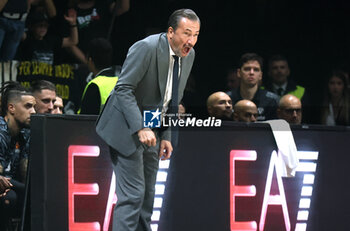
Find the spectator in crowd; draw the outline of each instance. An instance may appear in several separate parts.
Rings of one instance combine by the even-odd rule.
[[[31,12],[40,12],[47,15],[50,19],[56,17],[57,12],[56,11],[56,7],[53,1],[54,0],[31,0],[30,11]]]
[[[30,130],[28,129],[30,125],[30,118],[31,114],[35,113],[35,97],[17,82],[6,82],[1,90],[1,105],[0,128],[0,194],[3,194],[0,198],[0,230],[7,230],[10,217],[18,217],[21,215],[24,203],[25,181],[27,170],[29,150],[29,144]]]
[[[215,92],[208,97],[207,102],[207,108],[209,116],[224,120],[232,120],[232,103],[231,99],[226,93],[222,92]]]
[[[82,96],[81,107],[77,114],[93,114],[98,115],[103,107],[110,93],[114,87],[117,82],[118,78],[115,74],[115,70],[112,66],[112,47],[110,43],[106,39],[102,38],[97,38],[90,41],[88,50],[87,54],[88,64],[89,69],[93,74],[95,76],[86,86]]]
[[[236,68],[230,68],[227,73],[226,80],[227,81],[226,84],[227,91],[231,91],[238,88],[240,84],[240,79],[238,77],[238,73],[237,75],[238,69]]]
[[[24,31],[25,25],[25,21],[27,16],[28,4],[28,0],[1,0],[0,3],[0,62],[12,60],[15,56],[17,49],[22,37]]]
[[[302,105],[300,99],[295,96],[290,94],[286,94],[281,98],[279,102],[279,106],[277,110],[277,115],[279,119],[283,119],[287,121],[290,124],[301,124],[302,118]]]
[[[41,114],[46,113],[47,113],[51,114],[54,108],[54,104],[56,100],[56,88],[54,84],[48,81],[44,80],[38,80],[33,82],[32,82],[31,86],[33,95],[34,95],[36,101],[35,108],[36,112]]]
[[[117,2],[109,0],[79,0],[75,1],[71,1],[70,6],[74,8],[77,13],[77,22],[79,37],[80,39],[78,44],[74,46],[68,48],[69,53],[71,53],[74,58],[73,62],[78,63],[87,63],[86,53],[88,49],[88,45],[91,40],[95,38],[102,37],[106,38],[109,28],[111,21],[112,16],[112,12],[114,12],[118,15],[122,14],[129,10],[129,0],[122,0]]]
[[[64,104],[63,106],[63,101],[62,97],[58,96],[56,96],[56,101],[54,103],[53,107],[52,114],[63,114]]]
[[[258,55],[254,53],[246,53],[241,56],[239,64],[238,75],[239,80],[240,78],[240,84],[239,88],[235,89],[226,93],[231,97],[233,105],[239,101],[239,100],[246,99],[250,100],[254,102],[258,108],[258,112],[259,114],[257,120],[261,121],[264,120],[276,119],[276,110],[278,105],[279,97],[273,93],[260,88],[259,83],[262,79],[262,75],[263,59]]]
[[[305,99],[305,88],[301,86],[296,84],[294,80],[290,76],[290,70],[287,59],[281,55],[276,55],[269,58],[268,71],[269,79],[265,85],[265,89],[269,91],[273,92],[281,97],[286,94],[290,94],[295,96],[301,100]]]
[[[252,101],[248,100],[240,100],[234,105],[233,116],[234,121],[245,122],[256,122],[258,114],[258,110],[257,107]]]
[[[60,48],[72,46],[78,44],[78,36],[76,20],[76,14],[74,11],[70,11],[68,16],[64,16],[65,20],[69,22],[71,30],[69,37],[61,37],[53,35],[48,35],[47,33],[49,25],[48,17],[44,14],[40,12],[34,12],[28,16],[29,33],[21,44],[17,54],[17,59],[25,61],[33,61],[44,62],[50,64],[54,64],[54,55]]]
[[[328,80],[326,93],[324,97],[323,105],[321,115],[321,123],[327,125],[349,125],[350,118],[349,93],[347,88],[348,84],[348,81],[345,74],[341,71],[333,71]]]

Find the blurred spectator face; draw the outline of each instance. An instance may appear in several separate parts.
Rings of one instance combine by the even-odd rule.
[[[237,75],[237,71],[236,69],[231,71],[230,71],[227,76],[227,86],[228,90],[230,90],[235,89],[239,87],[240,81]]]
[[[286,61],[280,60],[282,61],[274,61],[270,64],[269,69],[269,74],[272,79],[273,83],[280,85],[284,84],[287,80],[287,79],[290,74],[290,72],[288,64]]]
[[[63,101],[61,97],[56,97],[56,101],[54,103],[54,108],[51,113],[54,114],[63,114]]]
[[[46,89],[44,89],[40,91],[42,92],[35,92],[34,94],[36,101],[35,109],[37,113],[43,114],[44,113],[51,113],[54,107],[54,104],[56,100],[56,95],[55,91],[50,90]]]
[[[255,61],[249,61],[245,63],[244,64],[239,70],[238,72],[238,76],[240,79],[241,83],[245,84],[244,85],[252,87],[259,84],[259,83],[262,79],[262,71],[259,62],[254,60]]]
[[[42,0],[31,0],[31,4],[35,5],[39,4]]]
[[[258,111],[256,105],[252,102],[248,100],[242,100],[238,102],[237,102],[234,108],[234,119],[235,121],[246,122],[256,122],[258,115]]]
[[[8,112],[12,114],[13,114],[15,120],[19,123],[20,127],[24,127],[26,128],[30,127],[30,118],[31,114],[35,113],[35,111],[34,107],[36,103],[36,101],[34,97],[30,95],[24,95],[21,97],[21,101],[20,101],[16,103],[9,103],[9,107]]]
[[[232,101],[231,99],[226,93],[222,92],[217,92],[208,97],[208,111],[209,115],[219,119],[232,120]]]
[[[302,116],[302,106],[300,100],[296,97],[292,95],[286,95],[281,98],[279,107],[277,110],[277,114],[278,118],[286,120],[289,124],[301,124]]]
[[[341,78],[337,77],[338,76],[334,76],[332,77],[331,77],[328,83],[329,92],[331,97],[334,98],[339,98],[343,95],[344,87],[344,83]]]
[[[37,24],[33,25],[32,32],[35,38],[39,40],[42,40],[45,36],[46,35],[48,30],[48,26],[49,26],[47,22],[43,21],[44,22],[35,23]]]

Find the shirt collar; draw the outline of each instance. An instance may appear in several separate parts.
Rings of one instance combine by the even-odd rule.
[[[284,92],[285,90],[286,92],[287,82],[283,83],[285,84],[279,85],[272,83],[274,89],[277,90],[280,88],[282,88]]]
[[[169,46],[170,56],[172,59],[174,55],[176,55],[172,49],[170,45],[170,43],[168,44]]]

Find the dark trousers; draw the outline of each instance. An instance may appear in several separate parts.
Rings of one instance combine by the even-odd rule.
[[[12,188],[4,197],[0,197],[0,230],[7,230],[10,219],[14,217],[19,218],[21,217],[23,209],[24,193],[24,184],[17,182],[10,181],[14,184],[13,190]]]
[[[151,231],[150,226],[151,218],[153,210],[153,206],[155,191],[156,176],[157,174],[159,162],[159,139],[157,136],[157,143],[155,147],[149,147],[145,145],[140,145],[136,151],[136,152],[129,156],[125,156],[112,148],[110,150],[114,172],[116,176],[116,185],[117,203],[114,210],[113,221],[113,231]]]

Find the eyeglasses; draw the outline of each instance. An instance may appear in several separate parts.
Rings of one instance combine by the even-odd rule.
[[[247,118],[251,118],[253,116],[255,118],[259,117],[258,116],[258,113],[253,113],[247,112],[243,115]]]
[[[286,113],[291,115],[294,114],[295,111],[297,114],[300,114],[302,110],[301,108],[285,108],[282,110],[286,112]]]

